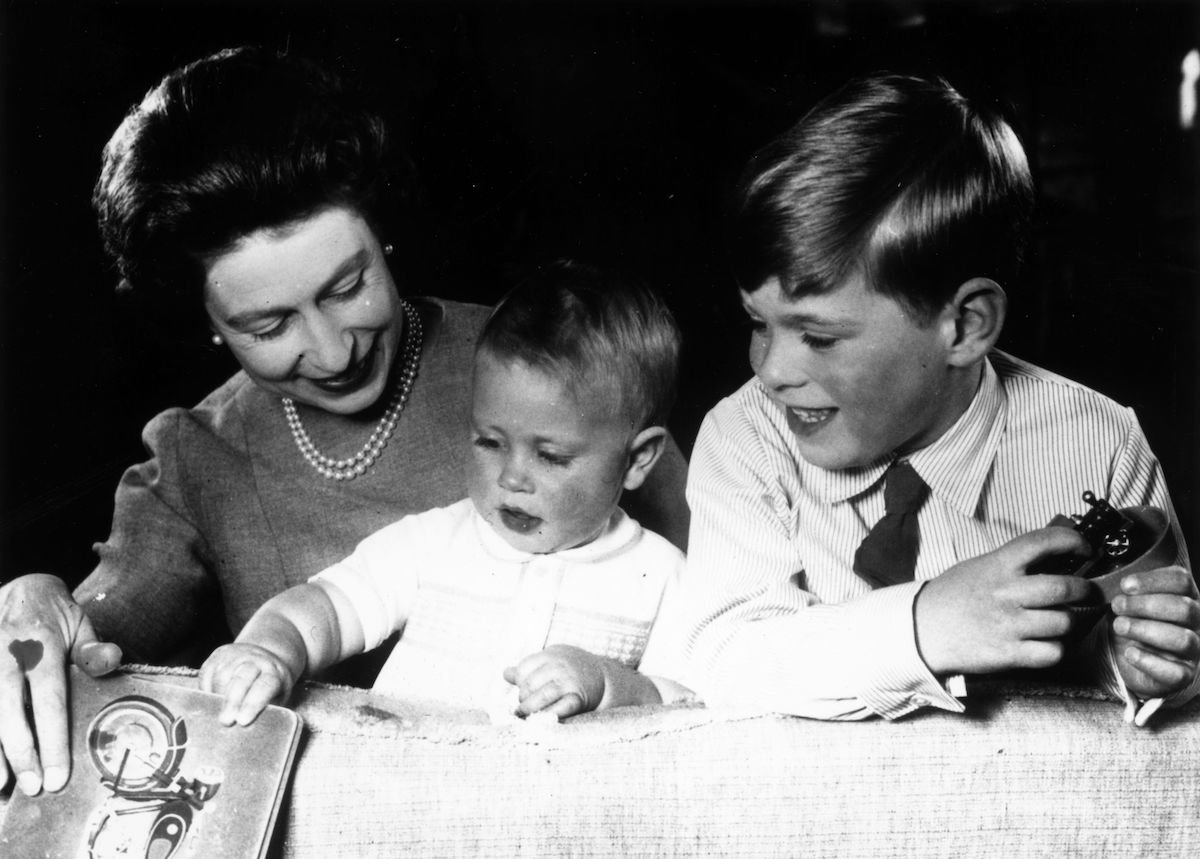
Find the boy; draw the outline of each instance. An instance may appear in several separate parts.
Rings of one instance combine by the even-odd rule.
[[[733,233],[735,271],[751,326],[750,361],[756,377],[709,412],[694,447],[688,490],[692,514],[688,574],[692,687],[710,703],[728,702],[819,718],[897,717],[927,705],[961,712],[962,675],[1057,665],[1072,623],[1066,605],[1087,598],[1090,584],[1079,577],[1028,574],[1031,564],[1085,551],[1083,539],[1071,529],[1043,527],[1057,514],[1079,512],[1081,494],[1089,489],[1118,507],[1146,504],[1172,511],[1164,479],[1133,414],[1097,393],[993,350],[1006,315],[1005,287],[1015,275],[1032,206],[1032,182],[1022,147],[1006,122],[970,104],[943,80],[878,75],[852,82],[826,99],[752,160],[741,186]],[[1163,699],[1183,701],[1195,693],[1200,612],[1181,534],[1171,512],[1179,551],[1175,566],[1127,576],[1112,611],[1080,648],[1081,669],[1127,702],[1126,717],[1142,725]]]
[[[350,557],[269,601],[254,615],[233,644],[216,650],[201,669],[202,688],[225,695],[222,723],[249,724],[270,700],[286,697],[299,677],[376,646],[397,630],[402,634],[373,688],[383,692],[493,710],[506,690],[519,689],[519,714],[547,711],[562,717],[593,709],[682,698],[687,691],[669,680],[637,672],[661,657],[663,636],[651,630],[683,563],[682,553],[658,535],[645,531],[617,507],[621,491],[641,485],[662,452],[678,362],[679,333],[666,308],[648,291],[603,279],[592,269],[563,262],[514,289],[488,318],[477,348],[473,381],[469,499],[400,520],[365,539]]]

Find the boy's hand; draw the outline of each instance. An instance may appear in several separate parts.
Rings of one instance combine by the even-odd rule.
[[[1200,655],[1200,599],[1194,578],[1185,568],[1173,566],[1130,574],[1121,579],[1122,594],[1112,600],[1114,651],[1118,667],[1128,690],[1140,698],[1164,697],[1185,688],[1195,676]]]
[[[1018,668],[1043,668],[1059,663],[1065,647],[1060,639],[1070,630],[1071,617],[1061,606],[1087,598],[1092,586],[1084,579],[1071,576],[1027,574],[1027,567],[1048,556],[1089,552],[1086,540],[1075,531],[1064,527],[1047,527],[1021,536],[991,552],[955,565],[938,577],[927,582],[918,594],[914,609],[918,647],[922,657],[933,674],[989,673]]]
[[[519,713],[526,716],[546,709],[562,718],[596,709],[604,698],[606,687],[606,675],[603,667],[604,659],[579,648],[566,645],[553,645],[521,660],[517,665],[504,669],[504,679],[517,686],[520,694]]]
[[[286,700],[297,680],[297,676],[280,656],[258,645],[235,643],[218,647],[208,658],[200,670],[200,686],[205,691],[225,696],[225,704],[218,718],[222,725],[229,726],[236,724],[244,726],[251,724],[269,703]]]

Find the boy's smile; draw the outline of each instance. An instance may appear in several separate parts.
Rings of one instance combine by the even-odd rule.
[[[952,369],[946,359],[956,336],[952,306],[926,324],[893,299],[868,289],[862,275],[853,275],[839,288],[827,293],[788,299],[777,278],[768,279],[758,290],[742,293],[742,301],[751,319],[750,364],[772,400],[782,407],[805,460],[829,470],[862,467],[899,452],[912,452],[938,439],[965,410],[976,388]]]
[[[573,391],[556,375],[518,360],[499,358],[484,348],[476,358],[471,422],[473,455],[468,488],[477,510],[512,547],[533,553],[549,553],[585,544],[602,533],[617,505],[630,463],[631,432],[612,394],[602,385],[590,385],[583,391]]]

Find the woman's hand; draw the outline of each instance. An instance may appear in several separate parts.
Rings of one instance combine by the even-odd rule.
[[[300,675],[280,655],[262,646],[246,643],[234,643],[219,647],[207,658],[200,671],[201,690],[225,696],[225,703],[218,717],[222,725],[250,725],[269,703],[286,701]]]
[[[10,770],[16,777],[18,787],[28,795],[36,795],[43,787],[50,792],[63,789],[70,775],[69,721],[66,668],[68,657],[79,667],[94,677],[110,672],[121,663],[121,651],[115,644],[99,642],[93,627],[60,578],[44,574],[32,574],[18,578],[0,588],[0,748],[0,787],[7,784]],[[37,736],[25,716],[27,701],[31,704]]]

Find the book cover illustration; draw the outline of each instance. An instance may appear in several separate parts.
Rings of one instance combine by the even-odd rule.
[[[96,679],[71,669],[73,774],[62,792],[28,797],[14,791],[0,833],[0,856],[60,859],[191,859],[261,857],[266,851],[300,736],[300,718],[290,710],[269,706],[250,727],[223,727],[216,721],[222,698],[184,686],[127,675]]]

